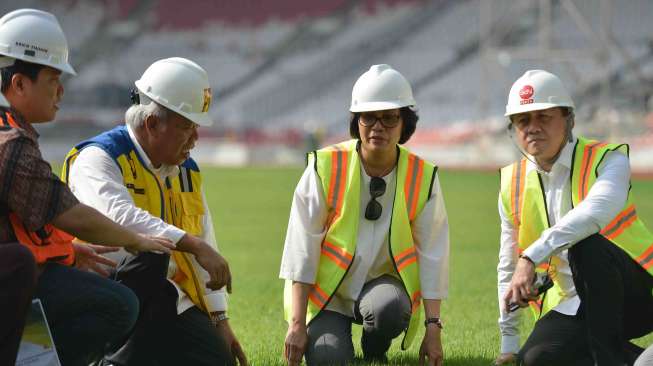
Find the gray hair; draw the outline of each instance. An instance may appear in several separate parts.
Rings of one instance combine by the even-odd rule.
[[[141,104],[137,104],[131,105],[125,113],[125,122],[134,130],[142,127],[145,121],[148,116],[154,116],[162,121],[166,121],[168,117],[168,109],[145,97],[141,93]],[[148,104],[143,104],[144,101]]]

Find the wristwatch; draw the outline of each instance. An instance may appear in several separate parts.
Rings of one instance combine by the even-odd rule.
[[[521,254],[520,253],[519,258],[520,258],[525,260],[529,262],[534,265],[535,265],[534,261],[529,257],[527,255]]]
[[[427,318],[424,322],[424,326],[427,327],[428,327],[429,324],[435,324],[438,328],[443,329],[443,325],[441,319],[438,317],[433,317],[431,318]]]
[[[219,322],[229,319],[225,312],[222,312],[218,313],[211,313],[209,314],[211,321],[215,327],[216,326],[217,326]]]

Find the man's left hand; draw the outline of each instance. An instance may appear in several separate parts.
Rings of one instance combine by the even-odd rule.
[[[421,366],[425,365],[432,366],[441,366],[443,362],[443,353],[441,339],[441,329],[434,324],[428,324],[419,352],[419,363]]]
[[[509,305],[512,303],[518,304],[520,307],[524,307],[528,306],[528,302],[537,298],[537,294],[532,291],[532,285],[535,274],[535,265],[530,261],[521,257],[517,262],[517,263],[510,285],[503,298],[505,309],[509,309]]]
[[[237,359],[240,366],[248,366],[248,361],[240,344],[232,330],[227,319],[217,322],[216,328],[221,337],[224,339],[230,350],[233,356]]]
[[[120,247],[110,247],[99,245],[83,243],[73,243],[75,254],[75,268],[86,271],[95,272],[104,277],[109,277],[109,272],[102,266],[104,265],[115,268],[118,264],[114,261],[101,255],[102,254],[119,251]]]

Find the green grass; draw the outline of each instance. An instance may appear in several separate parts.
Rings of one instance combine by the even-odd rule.
[[[287,328],[282,316],[282,281],[277,278],[293,190],[302,170],[295,168],[216,168],[204,170],[204,185],[214,219],[216,232],[220,248],[229,261],[234,280],[229,312],[232,326],[253,365],[282,365],[282,349]],[[450,222],[451,255],[449,297],[443,304],[442,316],[444,320],[443,342],[446,365],[490,365],[499,350],[499,336],[496,320],[498,316],[496,293],[496,265],[498,260],[499,228],[497,209],[498,174],[492,173],[450,172],[441,171],[440,176]],[[638,211],[644,221],[653,224],[653,181],[635,181],[633,185],[638,198]],[[400,352],[398,339],[394,342],[389,354],[391,364],[417,364],[417,353],[421,339],[421,334],[408,352]],[[354,326],[354,341],[359,355],[360,327]],[[640,344],[651,344],[653,337],[649,336]]]

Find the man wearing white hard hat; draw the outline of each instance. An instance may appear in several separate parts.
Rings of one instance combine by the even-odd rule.
[[[501,354],[495,363],[504,364],[516,360],[523,365],[631,365],[641,350],[627,341],[653,331],[653,236],[637,216],[630,184],[629,149],[627,145],[596,141],[573,135],[575,106],[567,90],[557,76],[542,70],[529,70],[511,87],[505,114],[510,119],[509,130],[525,158],[501,169],[501,189],[498,205],[501,221],[501,245],[498,269],[498,293],[500,306]],[[520,350],[518,329],[520,308],[528,308],[537,321],[531,333]],[[548,291],[539,294],[540,282],[553,285]]]
[[[404,145],[415,131],[418,117],[414,110],[416,105],[410,84],[400,73],[388,65],[374,65],[357,80],[352,90],[350,134],[353,139],[312,152],[308,156],[308,164],[295,190],[279,276],[285,280],[284,306],[288,329],[285,341],[284,355],[289,365],[299,365],[305,356],[308,365],[348,364],[355,357],[351,331],[352,323],[362,324],[361,346],[366,360],[383,362],[393,339],[402,334],[401,348],[409,348],[419,327],[426,327],[419,353],[421,362],[430,365],[441,365],[443,358],[440,334],[442,326],[439,302],[447,296],[449,241],[447,216],[437,174],[436,166],[412,153]],[[422,306],[427,317],[421,322]]]
[[[138,301],[133,292],[124,286],[89,272],[98,269],[99,264],[113,264],[98,254],[118,249],[91,244],[73,242],[74,236],[87,242],[115,247],[123,246],[130,251],[154,250],[168,252],[172,245],[165,239],[154,239],[140,235],[119,226],[94,209],[80,203],[52,171],[50,166],[42,157],[39,149],[38,134],[32,125],[53,121],[64,90],[59,79],[61,72],[75,73],[68,63],[68,48],[66,39],[56,18],[50,13],[32,9],[20,9],[9,13],[0,18],[0,71],[2,75],[1,91],[11,107],[0,112],[0,207],[0,244],[5,250],[18,244],[29,250],[38,266],[35,277],[25,266],[30,260],[25,258],[9,264],[3,263],[2,270],[22,269],[12,281],[19,281],[27,275],[35,284],[33,296],[42,302],[60,360],[65,365],[86,365],[103,354],[105,346],[114,345],[126,336],[135,323],[138,311]],[[8,284],[2,281],[2,307],[9,306],[10,302],[24,303],[24,293],[14,300],[3,298],[18,282]],[[14,328],[14,323],[22,321],[19,311],[7,314],[2,311],[3,316],[12,314],[16,319],[1,325]],[[5,342],[12,343],[15,334],[7,338],[2,338],[4,354]],[[3,355],[1,365],[13,365],[9,360]],[[24,289],[32,296],[29,282]]]
[[[0,364],[14,365],[25,322],[25,314],[28,309],[36,283],[36,263],[33,255],[27,247],[19,243],[3,243],[0,247],[0,324],[4,324],[0,330],[0,352]],[[9,103],[0,92],[0,115],[4,115],[9,111]]]
[[[211,101],[211,91],[207,74],[199,65],[185,58],[169,58],[154,62],[135,83],[132,93],[132,105],[125,114],[125,124],[76,145],[66,157],[62,177],[80,201],[98,209],[112,220],[139,233],[165,237],[177,245],[172,256],[148,253],[124,257],[114,277],[135,291],[141,303],[141,313],[133,334],[122,349],[107,358],[113,365],[230,365],[237,357],[241,365],[248,362],[229,324],[227,314],[227,292],[231,292],[231,276],[227,262],[217,251],[211,215],[204,196],[200,171],[190,154],[198,138],[197,127],[212,125],[208,112]]]

